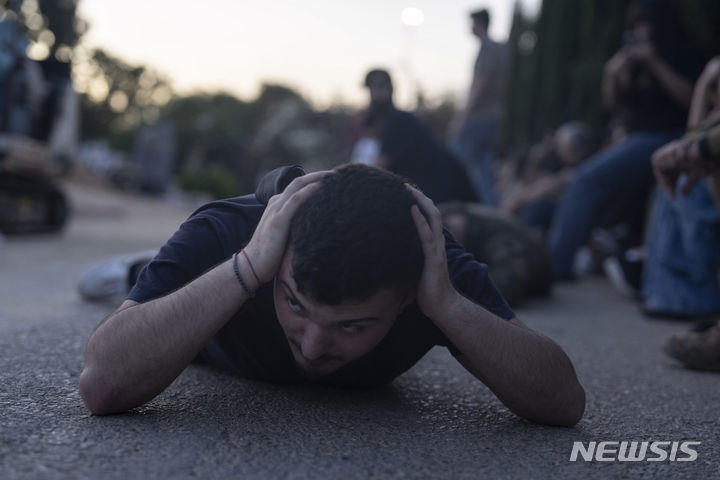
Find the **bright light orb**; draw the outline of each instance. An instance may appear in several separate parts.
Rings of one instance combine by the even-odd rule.
[[[424,20],[424,14],[422,10],[418,8],[414,7],[408,7],[403,9],[401,13],[401,22],[407,26],[414,27],[418,27],[423,24]]]

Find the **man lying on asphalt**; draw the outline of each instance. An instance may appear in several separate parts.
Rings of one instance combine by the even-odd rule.
[[[369,387],[390,382],[417,362],[434,345],[446,346],[465,368],[487,385],[512,412],[538,423],[572,426],[582,417],[586,397],[566,354],[552,341],[525,326],[514,315],[488,277],[486,266],[475,261],[442,227],[439,212],[430,199],[395,175],[365,165],[351,165],[305,175],[300,167],[284,167],[265,176],[255,194],[213,202],[199,209],[183,224],[140,275],[126,301],[97,327],[90,339],[78,388],[86,405],[93,414],[119,413],[146,403],[166,388],[190,362],[197,358],[250,379],[273,382],[315,382],[344,387]]]

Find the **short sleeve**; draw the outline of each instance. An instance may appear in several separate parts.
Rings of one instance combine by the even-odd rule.
[[[515,314],[495,286],[489,276],[487,265],[480,263],[458,243],[448,231],[444,229],[448,267],[451,280],[456,289],[466,297],[472,300],[496,315],[506,320],[514,318]]]
[[[254,197],[248,196],[210,203],[198,210],[187,220],[180,227],[160,250],[156,256],[140,273],[136,283],[127,298],[140,303],[165,295],[187,284],[216,265],[226,260],[246,244],[249,240],[264,208]]]
[[[448,231],[443,230],[446,242],[446,251],[449,273],[452,282],[456,289],[463,295],[494,314],[506,320],[512,319],[516,316],[503,297],[494,285],[489,276],[487,265],[480,263],[460,245]],[[434,344],[447,347],[453,357],[462,354],[436,326]]]

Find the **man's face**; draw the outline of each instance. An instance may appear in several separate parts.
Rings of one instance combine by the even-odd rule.
[[[632,32],[637,42],[647,42],[651,41],[653,32],[653,27],[651,23],[647,21],[636,21],[632,26]]]
[[[369,91],[370,99],[370,104],[373,105],[387,104],[392,102],[393,89],[390,83],[384,78],[375,77],[370,79],[367,84],[367,87]]]
[[[482,38],[487,34],[487,25],[483,21],[479,20],[471,19],[472,27],[472,33],[476,36]]]
[[[559,158],[565,165],[574,166],[578,164],[583,160],[572,145],[572,139],[573,133],[570,131],[561,127],[554,135],[554,148]]]
[[[291,273],[292,251],[287,249],[274,285],[274,300],[276,313],[280,324],[283,329],[296,362],[305,375],[310,378],[317,378],[330,373],[369,352],[382,340],[394,323],[397,316],[409,302],[410,298],[403,299],[394,289],[383,289],[366,301],[345,303],[335,306],[320,304],[298,292]]]

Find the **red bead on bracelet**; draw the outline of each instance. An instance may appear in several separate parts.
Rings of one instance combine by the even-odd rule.
[[[263,283],[258,276],[246,252],[242,248],[241,253],[243,254],[247,261],[254,276],[258,283],[258,286],[262,285]]]

